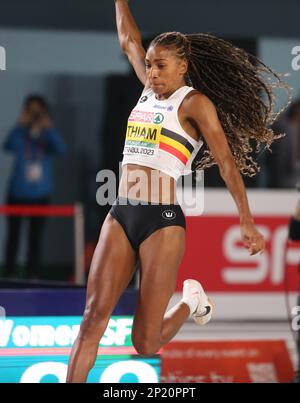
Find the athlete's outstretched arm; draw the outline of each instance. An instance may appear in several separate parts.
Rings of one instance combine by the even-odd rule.
[[[249,250],[251,255],[264,250],[265,246],[264,238],[256,228],[250,210],[243,180],[239,172],[229,146],[215,107],[208,97],[203,94],[195,93],[185,104],[186,112],[189,117],[198,128],[200,133],[202,134],[214,158],[218,165],[220,174],[232,196],[238,208],[240,218],[241,234],[245,247]]]
[[[147,82],[147,78],[145,64],[145,58],[146,54],[145,50],[142,45],[142,41],[140,32],[136,24],[131,12],[129,8],[128,0],[115,0],[116,18],[116,22],[119,40],[121,48],[127,56],[135,71],[140,81],[146,86]]]

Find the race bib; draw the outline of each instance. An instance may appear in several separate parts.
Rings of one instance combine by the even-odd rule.
[[[125,144],[123,154],[131,155],[134,154],[140,154],[156,157],[159,147],[160,140],[161,134],[161,126],[153,124],[138,123],[134,122],[129,122],[127,128]]]

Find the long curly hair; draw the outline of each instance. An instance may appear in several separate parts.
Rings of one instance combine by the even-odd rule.
[[[166,32],[153,39],[149,46],[161,46],[173,51],[178,58],[188,60],[188,70],[185,77],[186,84],[191,86],[208,97],[214,104],[232,153],[239,171],[244,175],[252,177],[260,171],[260,167],[253,157],[253,151],[257,153],[261,152],[262,145],[271,152],[270,147],[273,141],[285,135],[284,133],[276,134],[272,130],[271,125],[291,101],[291,90],[281,77],[285,76],[275,72],[256,57],[227,41],[210,34],[183,34],[179,32]],[[206,169],[217,163],[206,144],[206,149],[202,155],[201,159],[195,162],[195,169]],[[288,92],[288,100],[286,105],[275,113],[275,99],[274,88],[281,88]]]

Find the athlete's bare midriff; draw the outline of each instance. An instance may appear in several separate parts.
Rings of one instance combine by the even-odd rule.
[[[176,195],[176,181],[168,175],[156,169],[136,164],[125,164],[122,169],[122,174],[118,192],[119,196],[128,198],[167,204],[173,204],[177,202]]]
[[[177,203],[176,192],[176,181],[170,176],[156,169],[149,167],[136,164],[127,164],[123,166],[121,179],[118,192],[119,196],[129,198],[161,203],[170,204]],[[194,140],[198,140],[199,136],[196,129],[190,124],[184,105],[184,100],[178,111],[178,118],[183,130],[191,136]],[[188,94],[187,98],[192,94]]]

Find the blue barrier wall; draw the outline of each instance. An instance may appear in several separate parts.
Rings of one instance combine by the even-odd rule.
[[[85,306],[86,288],[78,288],[76,289],[22,289],[12,290],[10,289],[0,290],[0,306],[4,307],[7,316],[48,316],[52,315],[59,316],[82,316]],[[133,289],[127,289],[121,297],[112,315],[132,315],[135,309],[137,294],[137,290]]]

